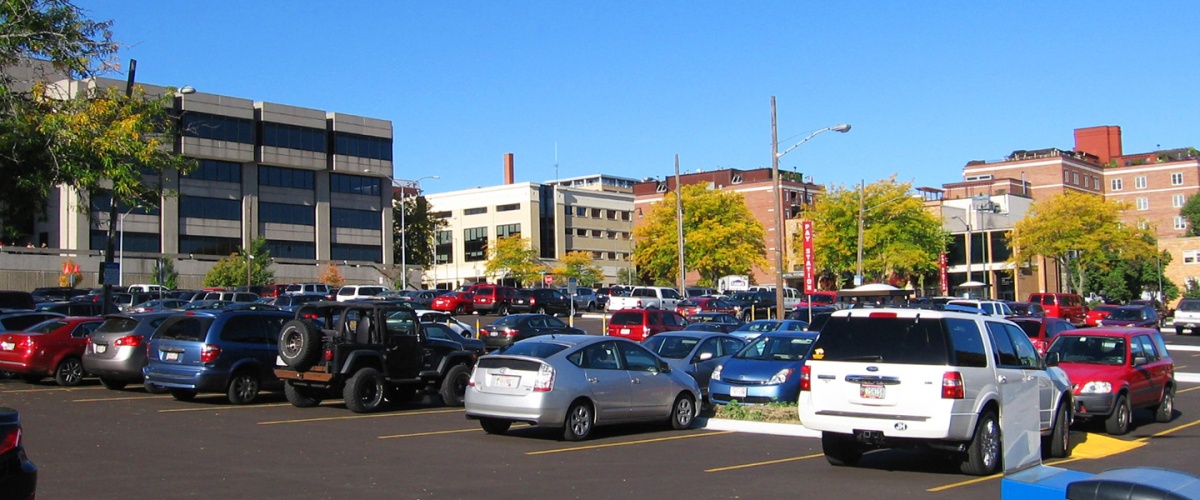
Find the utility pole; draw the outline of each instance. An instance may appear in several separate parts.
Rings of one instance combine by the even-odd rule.
[[[677,233],[679,268],[678,291],[685,299],[687,295],[686,288],[685,242],[684,238],[683,211],[681,183],[679,159],[679,155],[675,154],[675,180],[676,202]]]
[[[102,309],[106,315],[116,312],[111,309],[113,294],[111,281],[106,273],[114,262],[116,231],[116,225],[118,218],[118,202],[114,184],[110,188],[110,202],[107,233],[107,239],[104,262],[102,269],[103,288],[102,295]],[[126,96],[127,102],[132,96],[132,92],[135,80],[136,66],[136,60],[131,59],[129,69],[126,86]]]

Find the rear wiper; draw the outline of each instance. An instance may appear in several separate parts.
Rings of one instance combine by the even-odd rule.
[[[839,361],[874,361],[879,362],[883,361],[883,357],[880,355],[863,355],[865,356],[860,356],[844,358],[839,359]]]

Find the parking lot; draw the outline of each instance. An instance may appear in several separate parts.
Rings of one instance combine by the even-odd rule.
[[[461,498],[466,497],[696,497],[700,498],[767,497],[802,494],[821,498],[849,498],[915,496],[926,498],[999,497],[999,479],[961,476],[955,464],[912,451],[883,451],[868,455],[857,468],[833,468],[824,461],[818,439],[693,428],[679,433],[662,426],[640,425],[600,429],[596,438],[575,444],[559,440],[559,433],[517,427],[505,436],[486,435],[458,409],[419,402],[376,414],[353,414],[336,400],[311,409],[294,408],[275,393],[255,405],[235,406],[219,395],[201,396],[189,404],[146,393],[136,386],[123,391],[108,391],[91,379],[75,389],[0,379],[0,404],[21,410],[28,453],[40,469],[39,498],[94,498],[186,496]],[[1077,426],[1071,442],[1079,444],[1062,466],[1092,473],[1119,466],[1159,466],[1200,475],[1193,444],[1200,435],[1200,384],[1183,382],[1179,389],[1175,420],[1156,424],[1150,411],[1138,410],[1134,432],[1118,438],[1105,436],[1098,427]],[[1200,351],[1180,347],[1174,351],[1178,372],[1200,371]],[[1175,346],[1200,343],[1171,335]]]

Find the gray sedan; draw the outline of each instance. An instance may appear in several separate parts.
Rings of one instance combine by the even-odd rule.
[[[158,326],[168,317],[178,312],[174,311],[135,314],[108,315],[105,320],[93,333],[82,357],[82,365],[87,372],[98,376],[105,387],[118,391],[131,383],[143,383],[143,367],[147,364],[146,347]],[[160,393],[166,391],[146,384],[146,390],[153,393]]]
[[[499,353],[481,357],[477,363],[465,396],[466,418],[479,420],[484,431],[490,434],[501,434],[507,431],[513,422],[524,422],[537,426],[563,428],[565,440],[586,440],[595,426],[627,422],[662,421],[677,429],[689,428],[699,411],[700,390],[695,380],[685,372],[672,369],[668,363],[637,343],[622,338],[582,335],[555,335],[535,337],[518,342]]]
[[[655,335],[643,341],[642,345],[666,360],[672,369],[685,372],[692,376],[701,388],[703,394],[707,400],[709,381],[713,370],[728,358],[742,349],[747,342],[738,337],[720,333],[686,330],[675,332],[666,332]]]

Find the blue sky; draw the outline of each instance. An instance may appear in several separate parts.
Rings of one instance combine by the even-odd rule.
[[[961,169],[970,160],[998,160],[1017,149],[1072,148],[1075,127],[1121,125],[1126,153],[1200,145],[1200,46],[1187,22],[1200,17],[1200,1],[910,2],[445,1],[229,1],[78,0],[92,19],[114,21],[114,38],[122,43],[121,60],[138,59],[137,80],[162,85],[191,85],[200,91],[392,120],[394,129],[395,175],[402,180],[440,174],[422,185],[427,192],[440,192],[502,183],[502,154],[515,153],[516,180],[538,182],[557,178],[564,178],[600,172],[639,179],[671,175],[677,153],[683,170],[770,167],[770,96],[776,96],[781,151],[820,128],[849,122],[852,132],[823,134],[781,158],[781,168],[810,174],[818,184],[847,186],[892,177],[926,187],[962,180]]]

